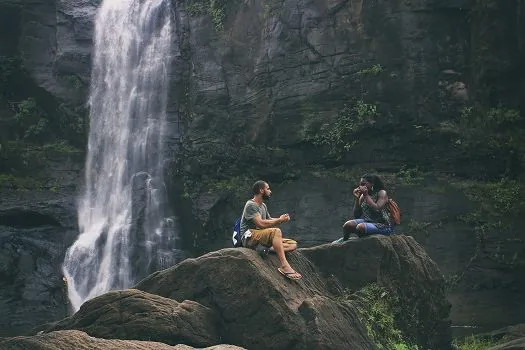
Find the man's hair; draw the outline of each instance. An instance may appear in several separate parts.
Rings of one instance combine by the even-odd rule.
[[[259,194],[260,190],[265,188],[266,184],[266,182],[262,180],[259,180],[255,182],[252,188],[252,189],[254,195]]]

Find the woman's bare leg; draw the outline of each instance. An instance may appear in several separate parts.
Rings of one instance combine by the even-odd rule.
[[[343,240],[346,241],[352,233],[356,233],[357,223],[353,220],[348,220],[343,226]]]

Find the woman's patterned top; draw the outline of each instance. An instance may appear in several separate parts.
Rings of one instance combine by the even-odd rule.
[[[394,224],[386,203],[379,211],[371,207],[367,202],[363,200],[361,204],[362,214],[361,218],[368,222],[373,223],[379,228],[392,227]],[[377,202],[378,198],[378,192],[370,195],[374,202]]]

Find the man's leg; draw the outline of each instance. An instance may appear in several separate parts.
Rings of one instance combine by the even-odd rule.
[[[291,252],[296,250],[298,246],[297,242],[295,240],[283,238],[283,248],[285,252]],[[270,247],[269,250],[270,252],[275,253],[273,247]]]
[[[297,248],[297,243],[295,240],[289,239],[284,239],[282,240],[283,244],[283,248],[284,252],[291,252],[296,250]]]
[[[288,262],[285,256],[285,252],[283,242],[282,233],[279,228],[268,228],[266,229],[260,229],[252,230],[252,237],[253,241],[265,246],[271,246],[275,252],[281,264],[280,271],[286,274],[288,278],[294,279],[298,279],[302,277],[302,275],[294,271]]]
[[[285,256],[285,252],[283,244],[282,234],[280,229],[276,228],[275,229],[272,241],[272,246],[275,251],[277,256],[280,261],[281,265],[281,271],[286,274],[290,278],[294,279],[298,279],[302,277],[302,275],[294,271],[294,270],[290,265],[287,260]]]

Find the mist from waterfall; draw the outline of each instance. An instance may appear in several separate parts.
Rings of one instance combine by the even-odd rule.
[[[136,282],[136,269],[145,269],[153,265],[156,258],[164,259],[161,249],[166,248],[174,238],[173,219],[167,219],[165,211],[166,193],[163,176],[163,136],[165,132],[167,96],[169,75],[172,27],[170,13],[170,0],[104,0],[99,8],[95,21],[94,45],[90,97],[90,130],[85,172],[85,188],[78,204],[78,215],[80,234],[76,241],[67,251],[63,267],[68,286],[68,295],[74,311],[78,310],[83,302],[111,290],[127,288]]]

